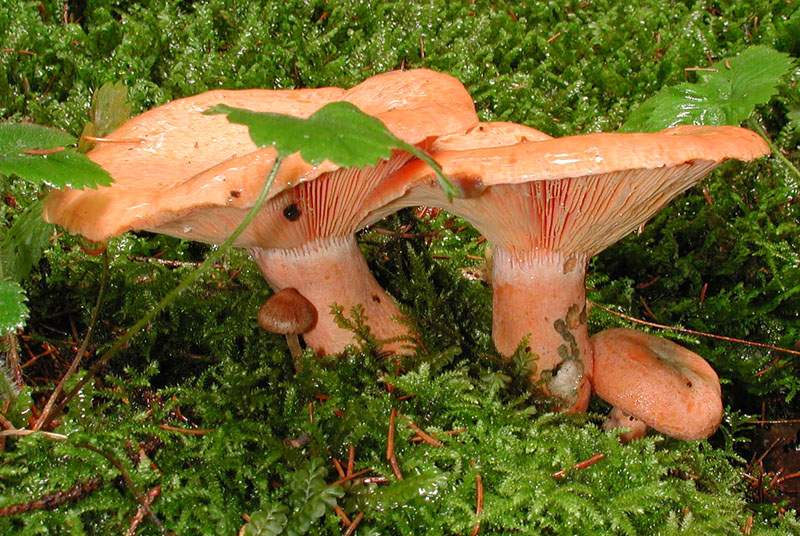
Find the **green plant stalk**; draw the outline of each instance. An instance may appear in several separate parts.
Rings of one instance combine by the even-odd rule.
[[[751,117],[747,122],[749,126],[759,134],[766,142],[770,148],[773,155],[777,158],[800,180],[800,171],[782,152],[779,147],[777,147],[767,134],[764,129],[758,121]]]
[[[266,199],[280,167],[282,160],[282,156],[277,156],[269,175],[253,206],[233,233],[193,271],[183,278],[179,284],[160,300],[158,304],[144,315],[121,336],[115,340],[111,347],[89,368],[89,372],[79,380],[75,387],[66,394],[59,408],[65,407],[92,377],[96,375],[134,336],[151,322],[156,316],[173,302],[181,293],[192,285],[220,259],[255,218]]]
[[[36,432],[46,426],[53,416],[53,408],[63,390],[66,383],[75,373],[87,350],[93,331],[98,319],[109,277],[109,259],[107,250],[103,252],[103,270],[97,297],[95,305],[92,312],[90,322],[83,340],[70,366],[56,386],[48,400],[43,411],[33,427]]]
[[[403,142],[402,141],[401,148],[409,152],[427,164],[434,172],[436,174],[439,185],[448,197],[448,201],[452,201],[453,197],[459,197],[459,191],[444,173],[442,169],[435,160],[424,151],[413,145]]]

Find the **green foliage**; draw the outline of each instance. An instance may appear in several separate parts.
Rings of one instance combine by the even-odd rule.
[[[3,276],[18,281],[24,280],[39,260],[47,244],[54,227],[42,219],[42,203],[37,201],[31,204],[20,214],[16,217],[11,227],[6,232],[0,243],[0,272]]]
[[[721,60],[705,71],[700,71],[698,84],[685,83],[664,88],[635,109],[623,126],[625,131],[654,131],[682,124],[713,125],[738,125],[750,116],[757,106],[765,104],[777,93],[779,83],[791,70],[794,62],[788,55],[764,46],[755,46],[745,50],[735,57]]]
[[[284,157],[297,152],[308,162],[315,165],[327,160],[344,167],[361,167],[374,164],[379,160],[391,157],[391,149],[399,147],[403,142],[390,133],[380,121],[363,113],[355,106],[346,102],[335,102],[326,105],[306,119],[276,113],[258,112],[232,107],[222,104],[215,106],[203,113],[210,114],[225,114],[230,122],[248,126],[253,142],[259,146],[274,146],[280,156]]]
[[[2,123],[0,127],[0,173],[17,176],[34,183],[62,187],[86,188],[112,184],[112,179],[108,173],[85,156],[65,146],[75,143],[75,139],[70,135],[52,128],[29,124],[20,124]]]
[[[110,133],[125,122],[131,116],[131,105],[128,100],[128,90],[123,82],[108,82],[97,88],[92,97],[92,104],[90,112],[90,121],[85,124],[78,145],[78,150],[85,153],[95,144],[91,141],[86,140],[84,136],[103,137]]]
[[[23,290],[19,284],[13,281],[0,279],[0,335],[3,335],[22,326],[28,315],[28,309],[24,302],[25,295]]]
[[[225,114],[230,122],[247,126],[254,143],[259,146],[273,146],[282,157],[298,152],[308,163],[315,164],[328,160],[342,167],[362,167],[375,164],[378,160],[390,158],[392,149],[396,148],[408,151],[432,165],[445,193],[452,198],[456,193],[454,186],[445,178],[437,165],[423,152],[395,136],[377,119],[362,112],[353,104],[346,102],[333,102],[322,107],[306,119],[280,114],[253,111],[220,104],[206,110],[205,114]]]

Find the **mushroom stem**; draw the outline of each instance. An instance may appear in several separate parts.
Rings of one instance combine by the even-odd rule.
[[[528,337],[527,349],[538,357],[531,378],[535,381],[543,377],[546,392],[563,399],[563,408],[575,411],[583,411],[587,408],[590,392],[589,378],[593,369],[593,354],[586,323],[585,275],[586,258],[582,256],[566,257],[557,252],[515,252],[498,246],[493,253],[493,339],[498,350],[502,355],[511,356],[524,338]]]
[[[297,368],[297,364],[302,354],[302,349],[300,345],[299,338],[298,334],[287,334],[286,337],[287,344],[291,355],[295,363],[295,367]]]
[[[349,317],[353,307],[361,305],[372,334],[378,341],[388,340],[382,346],[382,351],[406,352],[412,339],[407,325],[401,322],[403,315],[392,299],[377,282],[371,273],[354,237],[350,237],[318,240],[298,248],[288,249],[271,249],[252,248],[251,253],[269,284],[277,291],[289,287],[295,288],[316,307],[319,316],[315,327],[303,335],[306,344],[319,354],[331,354],[343,351],[346,346],[354,342],[354,336],[352,332],[338,326],[331,311],[331,305],[342,305],[345,316]]]

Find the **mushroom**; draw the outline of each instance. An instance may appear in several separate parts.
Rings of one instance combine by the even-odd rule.
[[[64,190],[52,192],[45,205],[45,218],[97,242],[128,230],[142,229],[210,243],[222,243],[251,207],[275,159],[275,149],[255,147],[246,128],[218,115],[203,115],[203,111],[216,104],[306,117],[331,101],[347,101],[382,121],[392,133],[406,142],[425,147],[438,135],[464,131],[478,122],[470,96],[455,77],[424,69],[386,73],[370,78],[350,89],[214,91],[172,102],[138,116],[107,137],[115,142],[100,145],[87,155],[108,170],[115,179],[113,186],[89,190]],[[249,249],[270,285],[277,291],[292,287],[308,299],[320,313],[316,325],[304,335],[305,342],[319,353],[337,353],[353,340],[353,334],[337,325],[330,311],[333,304],[341,305],[346,313],[360,305],[375,338],[386,342],[382,350],[399,351],[413,338],[395,303],[373,278],[353,236],[364,215],[378,206],[364,204],[368,197],[377,204],[390,200],[381,194],[382,179],[405,164],[411,155],[396,150],[390,159],[364,169],[341,169],[327,161],[312,167],[296,153],[284,159],[264,207],[235,244]]]
[[[620,437],[625,441],[644,436],[647,426],[675,438],[686,440],[704,439],[712,435],[721,422],[722,410],[721,391],[718,376],[707,362],[697,354],[669,340],[624,328],[613,328],[595,334],[590,339],[594,349],[594,363],[593,386],[598,396],[613,405],[612,413],[604,425],[606,429],[622,427],[630,429]]]
[[[261,328],[266,331],[285,335],[290,352],[295,361],[299,359],[302,353],[298,336],[311,330],[316,324],[318,317],[317,311],[311,302],[304,297],[294,288],[284,288],[270,297],[260,308],[258,314],[258,322]]]
[[[384,185],[406,193],[370,216],[373,220],[402,206],[439,206],[471,222],[493,244],[493,339],[499,352],[510,357],[527,337],[525,349],[538,358],[532,380],[543,380],[545,390],[561,399],[561,407],[581,411],[589,405],[592,353],[586,321],[585,277],[587,260],[641,225],[678,194],[693,185],[725,159],[749,160],[769,153],[765,142],[752,132],[736,127],[681,126],[654,133],[602,133],[536,141],[533,133],[527,141],[514,142],[509,126],[486,124],[460,137],[448,136],[444,151],[435,142],[432,155],[466,196],[449,202],[433,181],[433,173],[422,161],[411,161]]]

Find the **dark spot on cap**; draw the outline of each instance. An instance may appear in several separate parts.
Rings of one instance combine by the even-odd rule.
[[[460,191],[460,197],[469,199],[479,197],[487,189],[480,177],[473,177],[467,176],[465,177],[458,177],[453,179],[453,183]]]
[[[692,386],[693,388],[693,385],[691,381],[687,381],[687,387],[691,388]]]
[[[374,294],[373,296],[372,294],[372,301],[376,303],[381,303],[381,300],[379,296]]]
[[[301,214],[300,208],[294,202],[283,209],[283,214],[286,219],[290,221],[294,221],[298,220]]]
[[[230,193],[231,197],[235,198],[239,198],[241,195],[241,191],[239,190],[231,190]]]

